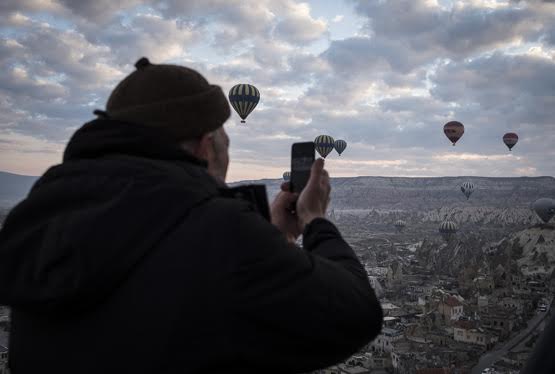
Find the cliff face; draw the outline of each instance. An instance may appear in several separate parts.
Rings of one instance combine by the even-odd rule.
[[[516,261],[523,274],[548,273],[555,269],[555,226],[551,225],[537,225],[537,226],[518,232],[507,240],[515,252],[520,252],[522,256]]]
[[[441,274],[445,274],[456,278],[465,269],[472,268],[477,270],[483,266],[485,258],[482,247],[486,245],[486,241],[477,235],[460,235],[454,239],[448,242],[442,242],[441,239],[430,239],[424,240],[416,252],[420,263],[428,270]]]

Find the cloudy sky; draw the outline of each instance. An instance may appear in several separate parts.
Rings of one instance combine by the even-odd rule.
[[[146,55],[153,63],[176,63],[195,68],[227,93],[235,83],[253,83],[261,91],[261,101],[244,126],[235,115],[225,124],[232,141],[229,180],[275,178],[288,168],[291,142],[313,140],[318,134],[327,134],[350,144],[342,156],[330,155],[326,164],[332,176],[378,175],[395,176],[437,176],[452,175],[519,176],[555,175],[555,3],[551,1],[479,0],[458,1],[444,0],[339,0],[299,2],[292,0],[187,0],[148,1],[128,0],[2,0],[0,8],[0,170],[36,176],[60,161],[66,141],[79,126],[93,118],[92,110],[104,107],[111,88],[131,71],[137,59]],[[465,124],[466,133],[454,148],[441,131],[444,123],[455,119]],[[519,133],[520,140],[511,153],[502,143],[502,134],[511,131]]]

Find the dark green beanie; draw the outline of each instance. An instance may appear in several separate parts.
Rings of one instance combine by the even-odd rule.
[[[222,126],[230,115],[229,102],[219,86],[209,84],[203,76],[194,70],[179,65],[151,64],[147,58],[143,57],[135,65],[137,69],[118,84],[111,94],[108,100],[105,114],[108,118],[160,128],[180,140],[197,138]]]

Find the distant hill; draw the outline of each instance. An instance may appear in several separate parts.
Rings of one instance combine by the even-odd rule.
[[[13,206],[25,197],[34,183],[39,178],[34,176],[26,176],[4,172],[0,172],[0,207],[8,208]]]
[[[486,206],[500,208],[529,208],[530,203],[541,197],[548,197],[555,198],[555,178],[549,176],[541,177],[438,177],[419,178],[397,177],[382,177],[364,176],[366,177],[332,178],[332,208],[343,210],[369,209],[415,211],[431,210],[455,205],[461,208]],[[254,183],[261,183],[266,184],[270,198],[277,193],[282,180],[270,180],[266,179],[258,181],[244,181],[239,184]],[[468,201],[461,192],[460,187],[465,180],[475,183],[476,189]]]
[[[363,176],[365,177],[332,178],[332,198],[330,208],[340,212],[367,215],[369,211],[380,215],[379,220],[385,219],[382,215],[401,211],[409,214],[404,219],[411,220],[412,214],[417,221],[440,221],[447,214],[461,221],[471,220],[477,223],[486,223],[493,220],[498,221],[501,216],[505,222],[536,223],[536,217],[529,209],[530,203],[541,197],[555,198],[555,177],[528,177],[506,178],[474,177],[440,177],[420,178]],[[24,197],[38,177],[26,176],[0,172],[0,207],[10,207]],[[282,179],[262,179],[264,180],[236,182],[231,185],[254,183],[266,184],[270,200],[276,195]],[[461,192],[459,187],[465,180],[475,183],[476,189],[468,201]],[[397,218],[392,214],[392,220]]]

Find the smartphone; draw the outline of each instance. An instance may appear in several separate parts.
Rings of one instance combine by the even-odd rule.
[[[309,179],[312,165],[315,159],[315,146],[314,142],[304,142],[300,143],[295,143],[292,145],[291,162],[291,167],[290,186],[292,192],[300,193],[307,183]]]

